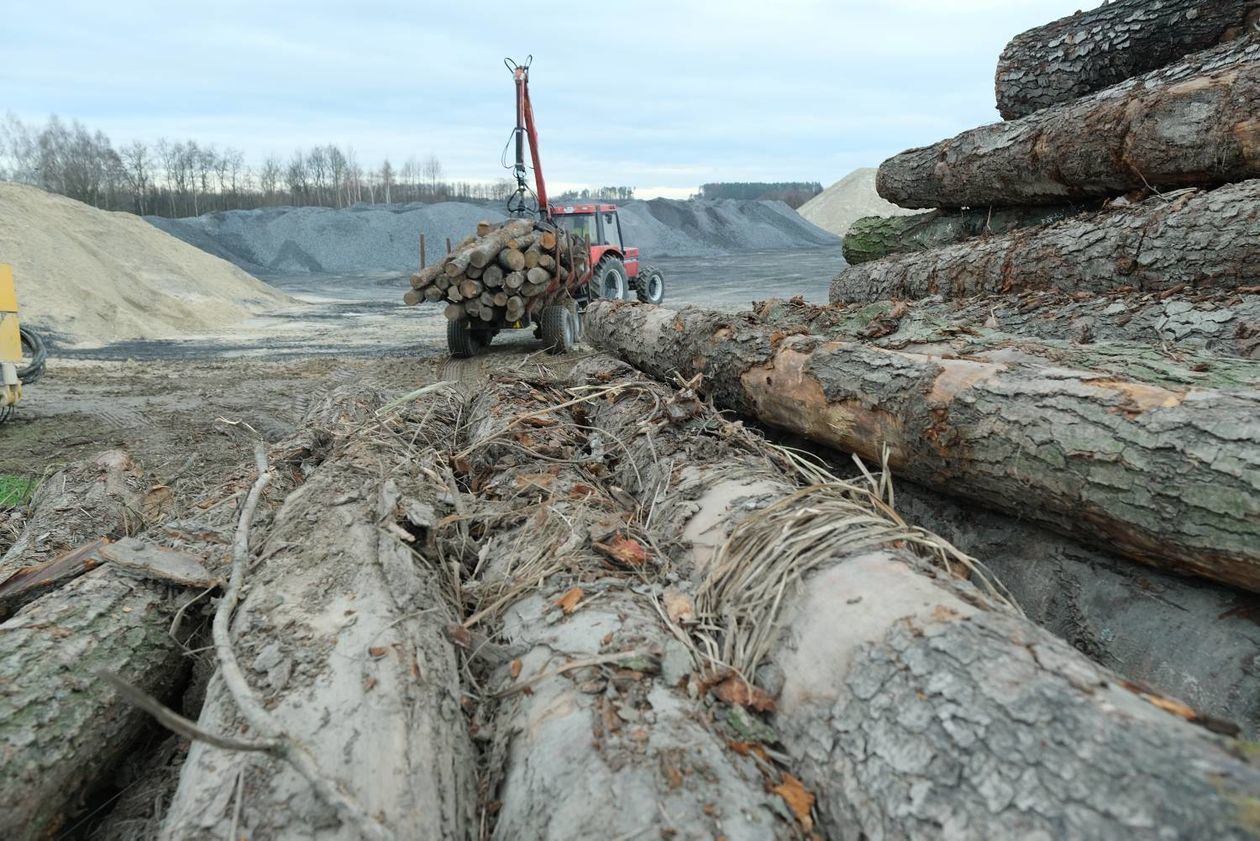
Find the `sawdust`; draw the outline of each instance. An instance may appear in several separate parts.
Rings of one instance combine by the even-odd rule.
[[[895,216],[908,215],[920,212],[901,208],[879,197],[875,189],[876,168],[861,168],[852,172],[800,207],[797,212],[807,220],[818,226],[839,236],[844,236],[855,221],[866,216]]]
[[[288,303],[292,300],[234,266],[186,244],[130,214],[108,212],[25,185],[0,182],[0,261],[13,264],[23,320],[53,332],[60,341],[88,345],[128,339],[176,338],[235,324],[261,311]]]

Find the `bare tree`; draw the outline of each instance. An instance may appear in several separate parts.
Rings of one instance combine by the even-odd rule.
[[[381,186],[383,193],[383,200],[385,204],[390,204],[393,202],[392,195],[392,190],[394,183],[394,170],[388,158],[386,158],[381,167],[380,174]]]
[[[434,155],[430,154],[425,160],[423,164],[422,171],[423,176],[428,183],[430,190],[430,194],[436,198],[439,194],[439,185],[443,176],[443,168],[438,158]]]

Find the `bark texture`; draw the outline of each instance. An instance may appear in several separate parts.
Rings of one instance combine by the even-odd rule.
[[[909,483],[899,483],[896,492],[897,511],[909,521],[935,532],[984,563],[1013,596],[1028,617],[1096,662],[1129,679],[1183,701],[1204,715],[1240,726],[1243,737],[1255,740],[1260,727],[1260,596],[1137,567],[1119,558],[1015,518],[955,501]]]
[[[1260,10],[1255,0],[1118,0],[1085,12],[1080,12],[1016,36],[1008,43],[998,62],[995,87],[999,112],[1005,120],[1015,119],[1057,104],[1068,102],[1178,61],[1187,55],[1247,34],[1247,28]]]
[[[692,669],[691,653],[664,626],[642,584],[649,570],[613,568],[592,544],[611,538],[599,532],[626,529],[628,516],[594,476],[601,457],[584,458],[584,450],[601,446],[568,411],[555,409],[570,397],[550,383],[508,380],[495,383],[475,400],[469,413],[467,463],[475,502],[469,516],[474,523],[484,517],[486,539],[464,591],[474,595],[479,624],[508,646],[510,655],[494,666],[488,681],[504,697],[486,716],[486,729],[491,735],[492,793],[499,804],[493,838],[589,839],[593,826],[610,837],[769,839],[796,837],[790,824],[777,816],[755,760],[730,750],[705,705],[677,685]]]
[[[770,720],[807,783],[818,792],[822,831],[829,838],[1115,838],[1136,834],[1249,838],[1256,832],[1254,809],[1260,790],[1260,769],[1241,757],[1242,747],[1165,712],[1066,645],[910,552],[893,532],[880,545],[852,541],[848,532],[867,525],[836,521],[828,532],[813,520],[799,532],[781,531],[783,570],[809,550],[818,570],[806,579],[789,576],[774,584],[784,605],[774,625],[779,637],[762,672],[778,674],[778,708]],[[780,470],[766,470],[766,456],[709,414],[681,424],[661,408],[672,403],[668,389],[625,394],[594,409],[593,423],[648,458],[621,461],[613,474],[646,508],[663,503],[663,488],[683,495],[686,503],[665,508],[652,529],[659,544],[680,547],[672,558],[680,575],[699,588],[718,565],[719,546],[797,489]],[[828,547],[825,560],[818,561],[817,546]]]
[[[1165,389],[1105,375],[1062,368],[942,358],[802,336],[790,337],[741,317],[695,309],[678,311],[600,303],[587,312],[588,340],[655,376],[704,374],[704,388],[720,405],[878,463],[886,447],[890,466],[899,476],[1003,510],[1024,515],[1144,563],[1260,591],[1260,395],[1200,389]]]
[[[883,162],[876,179],[880,196],[906,208],[1049,204],[1092,197],[1105,197],[1140,189],[1214,185],[1260,177],[1260,43],[1240,42],[1190,56],[1182,63],[1133,79],[1080,100],[1041,111],[1018,120],[981,127],[929,147],[910,150]]]
[[[843,238],[843,255],[847,263],[855,265],[893,255],[926,250],[969,240],[980,236],[1001,234],[1022,228],[1056,222],[1079,213],[1080,209],[1069,206],[1023,208],[998,208],[957,211],[931,211],[911,216],[865,217],[856,221]]]
[[[866,302],[890,298],[957,297],[1041,290],[1097,293],[1120,290],[1227,289],[1260,285],[1260,239],[1254,235],[1260,227],[1260,180],[1252,180],[1207,191],[1192,190],[1149,199],[1131,206],[921,252],[899,255],[845,269],[831,282],[830,299],[834,302]]]
[[[442,574],[415,555],[399,535],[414,527],[419,542],[425,507],[442,511],[422,470],[434,467],[420,458],[395,481],[388,477],[412,455],[407,442],[422,435],[425,423],[442,427],[435,435],[452,434],[441,407],[423,402],[408,404],[397,423],[387,418],[363,433],[360,428],[379,402],[365,396],[336,402],[342,416],[327,456],[302,486],[288,496],[261,544],[244,601],[232,624],[236,652],[260,697],[285,730],[317,755],[322,769],[401,839],[462,839],[471,836],[475,810],[474,755],[461,709],[457,659],[444,631],[454,618],[439,584]],[[190,750],[164,829],[164,838],[217,839],[225,837],[239,807],[239,831],[257,839],[358,838],[355,828],[342,824],[289,766],[267,756],[226,752],[197,742]],[[209,686],[199,724],[210,731],[249,737],[226,687],[217,673]]]
[[[144,527],[144,484],[142,471],[124,452],[111,449],[91,459],[72,463],[39,485],[30,503],[30,514],[20,536],[0,560],[0,582],[21,568],[48,561],[99,538],[118,538],[137,533]]]
[[[806,332],[830,339],[861,341],[873,346],[928,355],[958,357],[994,363],[1019,363],[1083,369],[1109,374],[1142,383],[1173,388],[1189,386],[1228,390],[1260,390],[1260,366],[1253,360],[1211,353],[1188,346],[1171,349],[1154,328],[1126,339],[1096,340],[1089,322],[1079,313],[1065,314],[1053,295],[1041,303],[1026,311],[1019,304],[1000,299],[949,301],[932,298],[909,303],[892,301],[819,307],[799,301],[768,301],[758,304],[750,315],[754,322],[794,333]],[[1225,316],[1212,309],[1199,312],[1199,323],[1219,328],[1235,310],[1225,309]],[[1255,315],[1246,323],[1260,332],[1260,296],[1251,296]],[[1094,313],[1111,309],[1095,301]],[[1208,321],[1204,316],[1224,317],[1225,321]],[[1030,323],[1049,337],[1028,330]],[[1028,296],[1023,303],[1034,303],[1039,296]]]
[[[89,573],[33,603],[0,626],[0,836],[10,840],[54,838],[82,808],[86,797],[109,770],[132,749],[135,739],[148,725],[147,715],[130,706],[94,673],[108,669],[153,696],[167,698],[181,682],[188,664],[176,639],[168,632],[179,604],[169,586],[123,577],[107,567]]]

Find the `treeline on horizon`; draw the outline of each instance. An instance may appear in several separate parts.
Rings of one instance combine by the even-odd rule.
[[[515,184],[506,178],[490,183],[447,181],[437,156],[412,157],[397,166],[387,158],[374,168],[359,162],[353,148],[331,144],[296,150],[286,159],[271,154],[257,167],[246,162],[243,150],[192,141],[162,139],[151,145],[137,140],[118,147],[100,130],[93,131],[77,120],[67,122],[54,115],[42,126],[30,126],[8,113],[0,126],[0,179],[28,184],[107,210],[170,217],[197,216],[208,212],[278,206],[318,206],[338,208],[359,204],[395,204],[461,201],[475,202],[504,201],[515,191]],[[624,200],[633,199],[634,187],[618,186],[573,191],[557,198]]]
[[[783,201],[795,210],[824,190],[820,182],[717,182],[702,184],[697,197],[705,199],[771,200]]]

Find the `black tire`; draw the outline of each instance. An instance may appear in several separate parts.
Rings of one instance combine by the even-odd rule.
[[[640,302],[655,304],[659,304],[663,302],[665,295],[665,283],[663,275],[659,270],[652,266],[645,266],[640,269],[634,283],[636,295]]]
[[[23,361],[27,363],[18,369],[19,380],[24,384],[34,383],[42,376],[45,370],[47,351],[41,336],[29,328],[23,326],[19,328]]]
[[[623,262],[618,258],[610,256],[602,259],[593,272],[590,283],[590,300],[620,300],[626,296],[627,286],[627,275]]]
[[[549,305],[543,309],[540,323],[542,338],[546,349],[552,354],[562,354],[571,351],[576,344],[578,333],[577,317],[570,308],[562,305]]]
[[[482,354],[488,348],[491,338],[491,333],[482,329],[475,329],[467,322],[463,320],[447,322],[447,338],[450,355],[454,358],[468,358]]]

